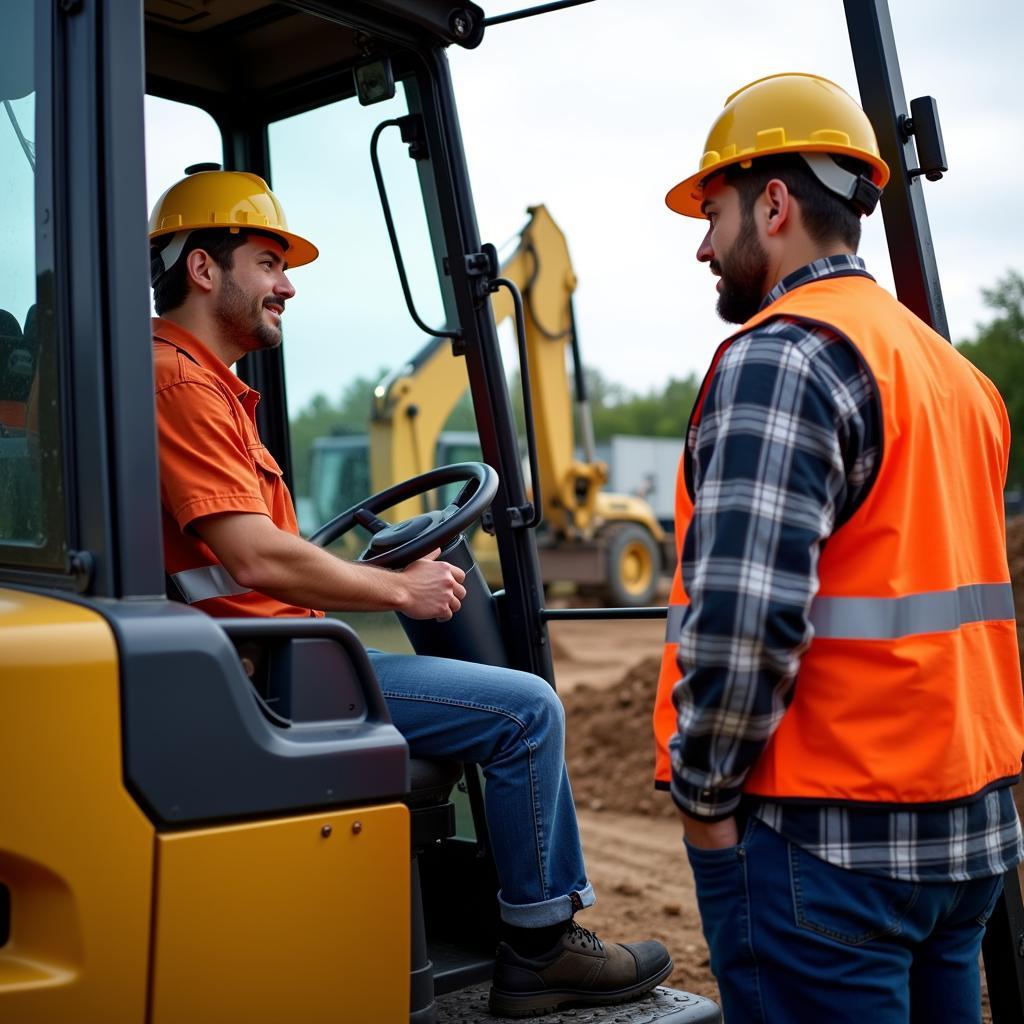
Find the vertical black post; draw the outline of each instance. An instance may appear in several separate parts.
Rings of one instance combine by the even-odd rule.
[[[142,343],[149,331],[148,245],[142,228],[147,214],[144,167],[136,159],[125,159],[125,153],[144,153],[144,104],[145,80],[142,49],[143,15],[140,5],[127,5],[115,14],[110,4],[100,7],[100,45],[102,49],[102,159],[100,178],[105,234],[101,259],[105,290],[105,337],[109,399],[108,416],[111,486],[112,539],[116,549],[117,596],[163,595],[165,586],[159,519],[159,496],[156,429],[153,414],[153,362],[151,345]]]
[[[466,364],[484,459],[499,472],[501,480],[493,508],[505,590],[500,613],[511,667],[538,674],[554,685],[554,674],[546,626],[541,615],[545,600],[533,531],[514,525],[507,510],[520,503],[523,484],[515,426],[493,318],[489,305],[476,299],[461,256],[482,250],[449,69],[443,50],[429,52],[431,88],[421,87],[418,103],[424,116],[437,185],[437,201],[446,232],[445,249],[450,261],[452,284],[466,346]]]
[[[923,178],[907,174],[918,165],[915,147],[902,127],[908,113],[887,0],[844,0],[852,51],[863,106],[875,129],[881,152],[892,173],[881,203],[897,294],[901,301],[948,339],[949,333],[923,193]],[[987,927],[983,947],[986,976],[994,1024],[1018,1024],[1024,1017],[1024,907],[1016,868],[1005,875],[1003,895]]]
[[[918,165],[915,146],[902,127],[908,112],[887,0],[844,0],[846,16],[862,105],[873,125],[883,158],[889,166],[892,176],[885,190],[881,205],[897,294],[903,303],[945,337],[950,338],[923,192],[923,179],[919,176],[911,177],[907,172]]]

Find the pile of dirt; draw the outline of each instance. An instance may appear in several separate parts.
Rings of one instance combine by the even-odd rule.
[[[582,683],[562,697],[567,719],[566,757],[576,805],[590,810],[672,817],[677,813],[668,794],[653,788],[654,752],[651,718],[661,658],[652,655],[626,671],[619,681],[610,687],[596,687]]]
[[[653,789],[654,752],[651,719],[659,669],[659,657],[651,656],[633,665],[611,687],[597,687],[581,684],[562,696],[567,718],[566,757],[577,806],[592,810],[666,817],[675,816],[674,806],[668,794]],[[1014,593],[1019,643],[1024,652],[1024,519],[1023,515],[1010,520],[1007,525],[1007,548]],[[1024,812],[1024,792],[1018,792],[1018,804]]]

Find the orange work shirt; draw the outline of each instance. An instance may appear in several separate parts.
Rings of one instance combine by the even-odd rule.
[[[174,323],[156,317],[153,321],[156,414],[158,433],[163,544],[166,571],[189,602],[212,616],[318,616],[324,613],[289,604],[236,585],[192,526],[198,518],[221,513],[254,513],[268,516],[278,528],[297,536],[299,532],[293,503],[277,462],[260,440],[254,414],[261,395],[244,383],[194,335]]]

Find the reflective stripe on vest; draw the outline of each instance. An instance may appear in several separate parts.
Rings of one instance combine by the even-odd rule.
[[[676,731],[676,717],[672,699],[672,692],[681,675],[676,660],[678,638],[688,601],[681,575],[679,560],[687,527],[692,517],[692,505],[683,480],[683,461],[681,456],[676,481],[674,534],[676,543],[677,559],[670,592],[665,641],[662,650],[653,719],[655,748],[655,784],[661,788],[668,788],[671,777],[671,767],[667,741]]]
[[[813,603],[810,616],[816,638],[870,639],[889,640],[913,635],[950,631],[971,623],[1014,619],[1014,603],[1011,583],[965,585],[955,590],[915,594],[897,598],[818,597]]]
[[[178,572],[169,577],[177,587],[186,603],[192,604],[213,598],[235,596],[252,592],[250,588],[241,587],[221,565],[212,565]]]
[[[971,623],[1014,619],[1015,615],[1011,583],[965,585],[956,590],[916,594],[898,598],[870,598],[818,597],[812,604],[810,615],[816,638],[853,639],[895,639],[907,636],[948,631]],[[677,643],[687,606],[673,606],[668,609],[665,644]]]

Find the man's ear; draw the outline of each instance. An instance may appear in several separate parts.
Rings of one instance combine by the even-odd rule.
[[[205,250],[199,248],[191,250],[186,258],[186,272],[190,283],[200,290],[207,292],[212,291],[214,283],[213,278],[216,271],[216,263]]]
[[[773,179],[768,182],[762,195],[766,211],[766,230],[769,236],[777,235],[788,222],[793,218],[795,210],[787,185],[779,179]]]

